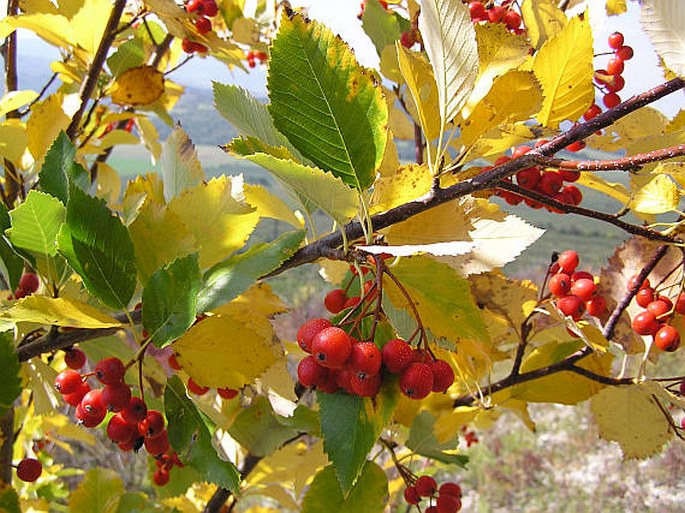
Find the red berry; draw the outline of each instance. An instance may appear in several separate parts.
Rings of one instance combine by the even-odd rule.
[[[579,297],[575,295],[569,295],[557,300],[557,306],[564,316],[568,316],[577,321],[583,316],[586,308],[584,301]]]
[[[608,90],[615,93],[620,91],[624,88],[625,84],[625,79],[620,75],[614,75],[611,80],[611,81],[606,84]]]
[[[624,41],[624,37],[622,33],[620,32],[613,32],[608,38],[608,43],[611,49],[617,49],[619,48],[623,45]]]
[[[54,387],[63,395],[67,394],[71,394],[77,391],[81,386],[83,382],[80,373],[72,369],[68,369],[56,375]]]
[[[606,299],[602,296],[595,296],[586,302],[587,313],[594,317],[599,317],[603,315],[606,311]]]
[[[572,250],[568,250],[559,254],[557,261],[562,272],[563,272],[571,276],[579,264],[579,258],[578,253]]]
[[[203,0],[203,13],[209,17],[213,17],[217,15],[219,11],[218,6],[215,0]]]
[[[125,368],[121,360],[115,357],[111,357],[100,360],[95,367],[95,374],[97,379],[104,384],[115,384],[123,381],[125,373]]]
[[[191,13],[194,12],[202,12],[203,7],[203,3],[202,0],[188,0],[188,1],[185,6],[187,12]]]
[[[439,495],[436,504],[436,508],[438,513],[455,513],[461,509],[461,500],[458,498],[451,495]]]
[[[401,373],[410,366],[413,360],[413,351],[410,345],[405,341],[401,339],[392,339],[383,346],[381,351],[383,364],[385,365],[389,372],[397,374]]]
[[[311,347],[312,341],[315,335],[324,329],[331,327],[332,323],[328,320],[323,318],[315,318],[304,323],[299,329],[297,333],[297,338],[298,344],[302,350],[308,353],[311,353]]]
[[[135,439],[138,435],[137,424],[133,424],[126,421],[120,413],[113,416],[108,423],[107,428],[107,435],[109,439],[116,443],[126,443]]]
[[[239,394],[239,390],[234,389],[230,388],[218,388],[217,391],[218,395],[225,399],[229,400],[234,398],[235,397]]]
[[[573,282],[571,289],[571,293],[579,297],[585,302],[589,301],[596,293],[597,289],[593,279],[581,278]]]
[[[623,60],[617,57],[613,57],[608,61],[606,69],[609,74],[614,75],[620,75],[624,70],[624,64]]]
[[[472,20],[477,18],[480,19],[487,17],[486,10],[484,4],[480,1],[471,1],[468,5],[469,10],[470,14]]]
[[[586,121],[594,118],[600,114],[601,114],[602,110],[597,104],[593,103],[589,109],[584,113],[583,117]]]
[[[373,397],[377,395],[382,384],[382,379],[380,374],[368,375],[361,373],[356,373],[352,372],[350,375],[350,387],[354,394],[363,397]]]
[[[663,320],[663,317],[667,315],[671,310],[673,306],[670,300],[657,299],[647,304],[647,310],[653,313],[658,320]]]
[[[412,32],[413,31],[406,31],[401,33],[400,39],[400,43],[406,48],[411,48],[416,42],[416,40]]]
[[[566,185],[561,192],[565,195],[571,199],[571,204],[578,206],[582,201],[583,197],[582,193],[576,186],[572,185]]]
[[[418,492],[414,486],[408,486],[404,492],[404,497],[406,502],[411,505],[415,505],[419,503],[420,499]]]
[[[187,385],[187,389],[192,393],[199,396],[205,395],[209,391],[209,387],[205,387],[198,384],[192,379],[194,378],[189,378]]]
[[[641,335],[652,335],[656,333],[660,326],[660,324],[652,312],[646,310],[639,313],[632,319],[632,326],[634,331]]]
[[[160,486],[165,486],[169,482],[170,478],[170,474],[168,470],[161,468],[163,469],[158,469],[154,472],[153,477],[153,481],[155,485]]]
[[[441,485],[439,489],[439,495],[450,495],[461,499],[462,493],[461,487],[457,483],[448,482]]]
[[[416,488],[418,494],[423,497],[431,497],[438,489],[436,480],[432,476],[423,475],[418,478],[413,486]]]
[[[437,506],[433,505],[434,506],[428,506],[430,507],[426,508],[424,513],[437,513]]]
[[[146,437],[144,441],[144,445],[146,450],[149,454],[153,456],[157,456],[166,452],[170,449],[170,445],[168,439],[168,433],[164,428],[158,436],[152,437]]]
[[[685,315],[685,293],[680,293],[676,301],[675,308],[676,312],[682,315]]]
[[[120,412],[130,404],[131,398],[131,390],[130,386],[123,382],[117,384],[105,386],[102,391],[102,399],[109,410],[115,412]]]
[[[449,387],[454,383],[455,377],[452,367],[444,360],[437,359],[429,363],[434,377],[434,381],[432,391],[439,393],[446,392]]]
[[[545,194],[550,196],[554,194],[560,190],[563,184],[563,180],[562,176],[558,173],[553,171],[546,171],[542,174],[538,188]]]
[[[571,281],[573,282],[577,281],[581,279],[588,279],[594,282],[594,278],[592,274],[586,271],[577,271],[573,273],[571,277]]]
[[[212,28],[212,24],[210,19],[206,17],[200,16],[195,20],[194,24],[200,34],[205,34],[211,32]]]
[[[402,374],[400,378],[400,388],[403,394],[409,398],[419,400],[428,396],[433,388],[434,378],[433,372],[428,364],[422,363],[412,363]]]
[[[531,190],[535,189],[540,182],[541,178],[541,174],[540,170],[536,167],[529,167],[521,170],[516,173],[516,180],[518,185],[526,189]]]
[[[675,351],[680,346],[680,336],[676,328],[667,324],[658,329],[658,330],[654,336],[654,344],[661,350],[669,352]]]
[[[348,297],[345,291],[341,289],[334,289],[327,293],[324,299],[324,305],[326,309],[330,312],[334,314],[341,312],[344,308]]]
[[[636,274],[630,277],[627,284],[628,291],[629,290],[633,289],[636,285],[639,275],[640,274]],[[640,284],[639,288],[642,289],[651,287],[651,284],[648,278],[644,278],[646,279]]]
[[[355,373],[360,372],[369,376],[376,375],[380,370],[382,360],[381,351],[375,343],[371,342],[361,342],[353,345],[348,366]]]
[[[22,290],[28,295],[33,293],[37,291],[40,285],[40,279],[36,274],[32,273],[27,273],[21,276],[18,287]]]
[[[348,298],[346,302],[345,301],[344,309],[351,308],[355,306],[361,302],[361,297],[359,296],[355,296]]]
[[[173,354],[170,354],[167,361],[170,368],[177,371],[182,369],[182,367],[178,361],[176,354],[172,353]]]
[[[17,466],[17,477],[21,480],[27,482],[33,482],[37,480],[40,476],[42,472],[42,465],[39,460],[32,458],[25,458],[21,460]]]
[[[162,434],[164,430],[165,423],[163,415],[158,410],[149,410],[143,420],[138,423],[138,430],[140,435],[149,438],[154,438]]]
[[[507,11],[504,7],[495,5],[491,7],[491,8],[487,10],[487,16],[488,20],[492,23],[497,23],[503,20],[504,16]]]
[[[332,371],[335,375],[336,385],[342,389],[346,392],[350,394],[356,394],[351,385],[351,379],[354,373],[348,369],[340,369],[342,370]]]
[[[503,21],[506,25],[509,30],[514,30],[519,28],[522,20],[520,15],[516,11],[512,10],[508,10],[504,16]]]
[[[572,143],[566,146],[566,150],[572,152],[576,152],[580,151],[586,147],[586,143],[582,140],[580,140]]]
[[[96,389],[88,392],[83,398],[80,403],[80,406],[92,417],[101,417],[103,418],[107,411],[107,407],[104,401],[102,390]]]
[[[122,416],[127,422],[132,423],[138,423],[142,421],[146,418],[148,412],[147,410],[147,406],[144,400],[138,397],[132,397],[129,403],[129,405],[120,412]]]
[[[76,406],[79,405],[84,396],[88,393],[91,389],[90,385],[86,382],[82,382],[80,386],[73,392],[69,394],[66,394],[63,396],[64,402],[72,406]]]
[[[312,341],[312,353],[315,357],[321,366],[329,368],[342,368],[347,361],[352,351],[352,343],[350,338],[346,332],[339,328],[335,327],[329,327],[317,333]]]
[[[297,372],[298,376],[298,380],[303,386],[308,387],[319,386],[325,382],[328,378],[329,370],[320,365],[314,356],[307,356],[299,362]]]
[[[606,107],[610,109],[615,107],[619,105],[621,102],[619,95],[614,92],[613,92],[606,94],[603,98],[603,102]]]
[[[189,38],[184,38],[182,41],[182,49],[185,53],[190,54],[194,53],[196,50],[194,41],[193,43]]]
[[[616,57],[624,61],[630,60],[634,56],[634,52],[632,47],[624,45],[617,49],[615,52]]]
[[[64,360],[66,364],[70,369],[79,370],[85,365],[86,361],[86,356],[84,352],[77,348],[71,348],[65,352]]]

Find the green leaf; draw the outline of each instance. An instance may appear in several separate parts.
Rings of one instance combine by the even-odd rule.
[[[85,189],[90,186],[90,178],[88,173],[79,163],[75,162],[76,154],[76,148],[65,132],[61,131],[46,154],[39,176],[39,182],[41,190],[57,198],[66,204],[68,200],[70,182],[77,184],[80,188]]]
[[[325,212],[332,218],[343,224],[356,214],[358,207],[358,196],[354,190],[349,188],[338,178],[315,167],[311,167],[289,160],[279,158],[263,153],[256,153],[251,155],[246,155],[245,158],[265,168],[296,195],[308,204],[319,208]]]
[[[293,412],[292,416],[287,417],[279,416],[277,418],[280,425],[291,428],[299,432],[307,433],[311,435],[320,437],[321,431],[321,425],[319,413],[301,404],[299,404]]]
[[[0,416],[10,407],[21,392],[21,379],[19,375],[20,367],[18,356],[14,348],[12,332],[5,332],[0,334],[0,369],[2,369],[2,373],[0,373]]]
[[[126,71],[132,68],[138,67],[144,64],[144,49],[141,39],[131,39],[120,45],[117,49],[111,56],[107,58],[107,64],[113,76],[117,77]]]
[[[335,394],[317,393],[317,398],[320,406],[321,426],[325,450],[334,466],[342,489],[345,494],[349,493],[361,472],[368,454],[395,410],[398,399],[398,388],[395,380],[386,380],[379,394],[373,399],[345,394]]]
[[[388,45],[394,45],[394,41],[399,39],[403,30],[400,24],[401,17],[388,10],[377,0],[367,0],[362,18],[362,27],[364,31],[372,41],[380,58],[384,48]]]
[[[201,285],[201,279],[197,253],[178,259],[153,273],[143,290],[142,297],[143,308],[142,317],[143,326],[157,347],[163,347],[183,334],[195,322],[197,294]]]
[[[66,210],[63,204],[56,198],[44,193],[32,190],[22,204],[9,212],[13,226],[7,232],[12,243],[17,247],[37,253],[54,256],[57,252],[56,238],[66,215]]]
[[[336,478],[335,471],[332,465],[327,466],[317,473],[315,477],[303,499],[302,506],[302,513],[383,513],[388,497],[388,479],[386,473],[374,462],[366,461],[363,468],[357,484],[350,490],[348,494],[344,494]]]
[[[247,289],[259,279],[275,269],[295,252],[303,241],[305,233],[301,231],[291,231],[282,235],[272,242],[256,244],[246,251],[230,257],[226,260],[216,265],[204,274],[202,288],[198,296],[197,305],[197,311],[201,313],[227,303],[235,298]]]
[[[414,420],[411,429],[409,438],[406,443],[407,447],[416,453],[431,459],[448,464],[455,464],[464,467],[469,460],[468,456],[445,451],[456,449],[459,443],[458,435],[452,439],[442,443],[437,440],[434,431],[435,418],[429,411],[422,411]]]
[[[440,115],[444,125],[451,121],[459,112],[473,89],[478,72],[478,51],[475,32],[468,8],[461,0],[424,0],[422,4],[419,25],[426,51],[433,69],[438,90]]]
[[[203,416],[197,409],[192,401],[187,397],[183,383],[177,376],[173,376],[167,383],[165,391],[165,411],[167,419],[169,419],[168,432],[171,445],[179,454],[182,460],[187,462],[201,473],[204,480],[229,489],[233,493],[239,493],[240,476],[235,466],[229,461],[222,460],[218,455],[212,445],[212,438]]]
[[[15,490],[10,485],[0,481],[0,512],[5,513],[21,513],[21,509],[18,496]]]
[[[0,271],[13,291],[18,287],[19,281],[23,273],[24,262],[21,256],[16,252],[6,236],[4,235],[5,231],[11,227],[11,222],[8,210],[4,203],[0,203]]]
[[[106,469],[97,467],[87,472],[84,478],[78,486],[69,497],[69,505],[68,509],[69,513],[115,513],[118,508],[120,498],[124,491],[123,482],[113,470]]]
[[[387,139],[388,112],[381,90],[371,75],[360,68],[348,46],[327,28],[315,21],[306,21],[300,14],[284,14],[278,34],[272,45],[267,85],[271,102],[269,109],[277,129],[286,136],[297,149],[320,168],[331,172],[350,186],[362,190],[367,189],[375,180],[375,172],[381,164]]]
[[[116,309],[125,309],[135,291],[136,276],[134,248],[128,231],[120,219],[109,210],[104,200],[94,198],[72,185],[67,206],[66,224],[64,224],[58,238],[59,251],[65,257],[72,268],[81,276],[86,287],[91,294],[101,300],[103,304]]]
[[[167,201],[178,196],[184,191],[192,188],[202,183],[205,178],[204,172],[198,159],[195,147],[187,134],[181,127],[177,126],[170,135],[163,145],[161,157],[161,172],[164,184],[164,196]]]
[[[260,457],[270,454],[280,447],[288,440],[297,435],[297,431],[282,425],[274,412],[269,400],[265,397],[260,397],[253,402],[251,406],[243,410],[237,417],[229,429],[230,435],[241,445],[254,455]]]

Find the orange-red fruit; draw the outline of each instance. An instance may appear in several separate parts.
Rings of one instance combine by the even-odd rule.
[[[126,408],[130,404],[131,396],[131,387],[124,382],[112,385],[105,385],[102,391],[102,398],[109,410],[113,412],[119,412]]]
[[[428,396],[432,389],[434,381],[434,375],[429,365],[422,363],[412,363],[402,374],[400,378],[400,388],[403,394],[409,398],[419,400]]]
[[[39,460],[32,458],[25,458],[21,460],[17,466],[17,477],[21,480],[27,482],[33,482],[37,480],[40,476],[42,472],[42,465]]]
[[[102,359],[98,362],[95,368],[95,376],[102,384],[115,384],[123,381],[125,373],[125,367],[120,358],[112,357]]]
[[[557,261],[561,270],[565,273],[570,275],[573,274],[579,263],[579,257],[576,251],[571,250],[567,250],[559,254]]]
[[[19,282],[18,287],[22,290],[27,294],[31,294],[37,291],[40,284],[40,280],[38,276],[34,273],[27,273],[22,275]]]
[[[170,449],[170,445],[168,439],[168,434],[166,430],[163,430],[159,435],[153,438],[147,437],[145,438],[144,443],[145,448],[148,453],[153,456],[157,456],[166,452]]]
[[[327,293],[324,299],[324,305],[329,312],[336,314],[343,310],[348,297],[345,291],[341,289],[334,289]]]
[[[72,348],[64,352],[66,353],[64,357],[65,362],[70,369],[78,370],[82,368],[86,362],[86,356],[84,352],[77,348]]]
[[[438,393],[446,392],[449,387],[454,383],[455,376],[452,368],[445,360],[436,359],[429,364],[433,373],[434,381],[432,391]]]
[[[357,395],[363,397],[373,397],[377,395],[382,384],[382,379],[380,374],[368,375],[357,373],[351,373],[350,378],[350,389]]]
[[[348,367],[355,372],[360,372],[369,376],[378,374],[380,370],[382,361],[381,351],[375,343],[371,342],[361,342],[353,345]]]
[[[656,333],[660,326],[660,324],[652,312],[646,310],[639,313],[632,319],[632,326],[634,331],[641,335],[652,335]]]
[[[647,310],[653,313],[658,320],[662,319],[663,317],[671,311],[673,305],[668,298],[660,298],[650,302],[647,306]]]
[[[420,500],[420,496],[414,486],[408,486],[404,492],[404,497],[406,502],[411,505],[417,505]]]
[[[56,375],[54,387],[63,395],[74,393],[81,387],[82,379],[81,374],[72,369],[68,369]]]
[[[215,0],[203,0],[203,13],[209,17],[213,17],[217,15],[219,11],[218,6]]]
[[[297,333],[297,338],[298,344],[302,350],[308,353],[311,353],[311,347],[312,341],[315,335],[324,329],[331,327],[332,323],[328,320],[323,318],[315,318],[304,323],[299,329]]]
[[[634,55],[633,48],[629,46],[624,45],[617,49],[615,53],[617,58],[622,59],[620,60],[624,61],[632,59],[633,55]]]
[[[569,275],[565,273],[560,273],[551,277],[549,281],[548,286],[550,293],[557,297],[563,297],[567,295],[570,291],[572,286],[571,279]]]
[[[685,293],[680,293],[676,301],[675,308],[676,312],[682,315],[685,315]]]
[[[436,480],[430,476],[425,475],[418,477],[414,485],[416,489],[418,494],[423,497],[431,497],[438,489]]]
[[[187,12],[191,13],[192,12],[202,12],[203,7],[203,3],[202,0],[188,0],[188,1],[185,6]]]
[[[608,43],[611,49],[617,49],[623,46],[624,41],[624,37],[622,33],[620,32],[613,32],[608,38]]]
[[[680,336],[677,330],[672,326],[667,324],[658,329],[658,330],[654,336],[654,343],[660,350],[671,352],[677,350],[680,344]]]
[[[170,478],[170,474],[168,470],[161,468],[155,471],[153,475],[153,482],[158,486],[164,486],[169,482]]]
[[[586,309],[585,302],[578,296],[571,294],[557,300],[557,306],[564,316],[568,316],[577,321],[582,317]]]
[[[594,317],[599,317],[603,315],[606,311],[606,299],[602,296],[595,296],[586,302],[587,313]]]
[[[329,327],[316,334],[312,342],[312,353],[320,365],[327,368],[339,369],[343,367],[349,358],[352,351],[352,341],[346,332],[337,327]]]
[[[639,276],[639,274],[636,274],[630,277],[627,284],[627,287],[629,290],[635,287],[636,284]],[[642,289],[651,287],[651,284],[648,278],[644,278],[646,279],[640,284],[639,289]]]
[[[140,435],[149,438],[155,438],[161,435],[164,431],[165,421],[163,415],[158,410],[149,410],[143,420],[138,423],[138,430]]]
[[[132,397],[130,401],[128,406],[120,412],[122,416],[127,422],[132,423],[137,423],[143,421],[146,417],[148,412],[146,403],[142,398],[138,397]]]
[[[606,68],[608,73],[612,75],[620,75],[624,70],[624,64],[623,60],[617,57],[614,57],[609,60]]]
[[[235,397],[239,394],[239,390],[228,388],[218,388],[217,391],[218,395],[225,399],[229,400]]]
[[[212,24],[208,17],[200,16],[195,21],[195,25],[197,29],[200,34],[205,34],[211,32],[212,28]]]
[[[137,424],[133,424],[128,422],[119,414],[112,417],[108,423],[107,428],[107,435],[109,439],[118,444],[121,443],[127,443],[138,436]]]
[[[614,92],[611,92],[603,96],[603,102],[606,107],[610,109],[616,107],[621,103],[621,99],[619,95]]]
[[[462,496],[462,492],[461,487],[457,484],[452,482],[448,482],[441,485],[439,489],[439,495],[450,495],[459,498]]]
[[[571,294],[576,295],[586,302],[590,300],[596,293],[597,289],[594,280],[586,278],[582,278],[574,281],[571,287]]]
[[[390,373],[399,374],[409,367],[409,366],[413,361],[413,351],[411,346],[405,341],[401,339],[392,339],[385,344],[381,350],[382,356],[382,361]]]
[[[171,354],[170,354],[167,361],[170,368],[174,370],[180,370],[183,368],[182,367],[178,361],[177,356],[173,353]]]
[[[298,376],[298,380],[303,386],[308,387],[319,386],[325,382],[328,377],[329,371],[320,365],[319,364],[314,356],[307,356],[299,362],[297,372]]]
[[[205,394],[209,391],[209,387],[205,387],[198,384],[190,377],[187,384],[187,389],[192,393],[196,395],[201,396]]]
[[[83,398],[91,389],[90,385],[86,382],[82,382],[80,386],[73,392],[68,394],[64,394],[63,398],[66,403],[72,406],[76,406],[80,403]]]

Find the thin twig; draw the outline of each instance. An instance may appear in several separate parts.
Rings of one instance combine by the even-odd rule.
[[[649,163],[671,159],[685,155],[685,144],[682,144],[657,150],[616,159],[592,161],[574,161],[540,155],[535,158],[536,164],[543,166],[569,170],[592,171],[631,170],[637,170],[643,165]]]

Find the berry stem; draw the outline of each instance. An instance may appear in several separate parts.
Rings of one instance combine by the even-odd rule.
[[[422,344],[427,348],[427,339],[424,326],[419,313],[414,302],[408,292],[402,284],[387,267],[384,267],[383,271],[393,282],[398,288],[407,301],[414,316],[417,323],[417,329],[420,333],[419,342],[417,343],[417,347]]]

